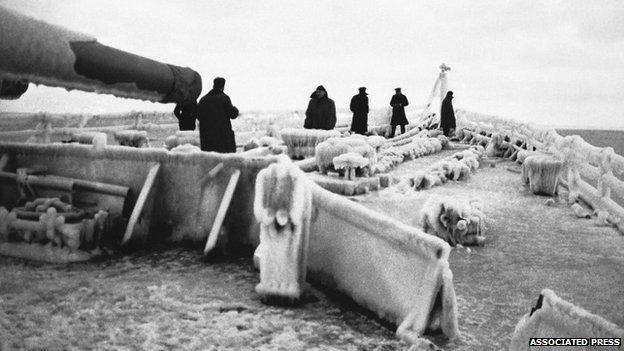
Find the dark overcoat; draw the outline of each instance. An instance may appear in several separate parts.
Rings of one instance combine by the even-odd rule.
[[[453,97],[452,92],[448,92],[446,96],[443,100],[441,106],[440,122],[440,126],[445,132],[446,135],[450,129],[456,129],[456,120],[453,107],[452,102]]]
[[[178,120],[179,128],[181,131],[188,130],[195,130],[196,126],[197,112],[197,103],[194,101],[182,104],[178,104],[175,106],[174,113]]]
[[[309,129],[319,129],[330,130],[334,128],[336,123],[336,110],[334,101],[328,98],[326,93],[320,100],[314,93],[312,95],[305,113],[306,117],[304,123],[304,128]]]
[[[359,134],[366,134],[368,131],[367,124],[369,108],[368,102],[368,98],[366,93],[360,93],[352,97],[350,104],[350,109],[353,113],[351,128],[351,132],[352,131]]]
[[[198,104],[198,115],[201,147],[202,151],[213,151],[225,153],[230,152],[236,152],[236,146],[235,139],[230,120],[236,118],[239,113],[238,109],[232,105],[230,98],[222,91],[213,89],[200,100]]]
[[[392,112],[391,125],[395,126],[398,125],[405,125],[409,124],[405,114],[404,106],[408,106],[408,101],[405,95],[399,93],[394,95],[393,95],[390,102],[390,106],[393,108]]]

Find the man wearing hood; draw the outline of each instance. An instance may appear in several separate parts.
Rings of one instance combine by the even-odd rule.
[[[235,139],[230,120],[236,118],[239,113],[238,109],[232,105],[230,98],[223,91],[225,83],[225,79],[217,76],[214,80],[213,89],[204,96],[199,102],[197,107],[199,124],[201,149],[203,151],[213,151],[225,153],[231,153],[236,152],[236,146]]]
[[[369,110],[368,99],[365,87],[359,87],[359,94],[355,95],[351,100],[350,105],[350,109],[353,113],[351,128],[352,132],[364,135],[368,132],[367,123],[367,117]]]
[[[336,123],[336,112],[334,100],[328,98],[326,89],[321,85],[312,93],[305,115],[304,128],[309,129],[319,129],[330,130],[334,128]]]
[[[452,91],[448,91],[445,97],[442,102],[441,107],[440,122],[440,126],[442,129],[445,136],[450,136],[451,131],[453,131],[456,127],[456,121],[454,113],[453,104],[452,106],[453,93]]]
[[[401,94],[401,88],[395,88],[395,95],[392,96],[390,103],[390,105],[392,108],[391,129],[390,138],[394,137],[397,125],[401,125],[401,134],[405,133],[405,127],[408,123],[406,116],[404,107],[408,105],[408,101],[405,95]]]

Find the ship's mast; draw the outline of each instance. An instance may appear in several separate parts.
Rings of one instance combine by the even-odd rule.
[[[451,67],[448,66],[443,63],[439,67],[441,71],[439,76],[440,86],[440,99],[441,103],[442,101],[445,97],[448,91],[448,85],[447,76],[446,72],[451,70]]]

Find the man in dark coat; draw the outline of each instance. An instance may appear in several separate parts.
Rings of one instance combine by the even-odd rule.
[[[334,100],[328,98],[326,89],[321,84],[310,97],[311,98],[305,114],[306,116],[304,123],[304,128],[309,129],[319,129],[330,130],[334,128],[336,123],[336,112]]]
[[[367,123],[367,117],[369,110],[368,99],[365,87],[359,87],[359,94],[352,97],[350,104],[350,109],[353,113],[351,128],[350,130],[353,132],[364,135],[368,132]]]
[[[448,91],[445,97],[442,102],[441,106],[440,125],[443,130],[444,136],[450,136],[451,131],[453,131],[456,127],[456,121],[454,113],[453,104],[452,106],[453,93],[452,91]]]
[[[197,112],[197,101],[190,101],[182,103],[176,105],[174,110],[174,114],[177,118],[179,123],[179,128],[181,131],[188,130],[195,130],[196,126]]]
[[[238,109],[232,105],[230,98],[223,92],[225,82],[225,78],[217,77],[214,81],[213,89],[204,96],[199,102],[197,107],[199,124],[201,149],[203,151],[213,151],[225,153],[231,152],[236,152],[236,148],[235,139],[230,120],[236,118],[239,113]]]
[[[396,93],[392,97],[389,105],[393,108],[392,112],[391,125],[391,131],[390,138],[394,137],[397,125],[401,126],[401,133],[405,133],[405,127],[408,123],[405,113],[404,107],[408,105],[408,101],[405,95],[401,94],[401,88],[395,88]]]

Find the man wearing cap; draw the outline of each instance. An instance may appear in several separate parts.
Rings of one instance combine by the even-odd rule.
[[[305,114],[306,116],[304,123],[304,128],[309,129],[319,129],[330,130],[334,128],[336,123],[336,112],[334,100],[328,98],[327,92],[321,84],[312,94]]]
[[[443,130],[443,134],[446,136],[450,136],[454,131],[456,127],[456,121],[452,102],[453,96],[453,91],[448,91],[445,97],[442,102],[441,107],[440,122],[440,126]]]
[[[369,110],[368,98],[365,87],[360,87],[358,94],[352,97],[350,104],[350,109],[353,113],[351,128],[352,132],[364,135],[368,132],[367,123],[367,117]]]
[[[405,95],[401,94],[401,88],[395,88],[396,93],[391,97],[390,105],[393,109],[392,108],[391,129],[390,138],[394,137],[397,125],[401,125],[401,134],[405,133],[405,127],[408,123],[405,113],[404,107],[408,105],[408,101]]]
[[[197,112],[199,123],[201,151],[214,151],[224,153],[229,153],[236,152],[236,146],[235,139],[230,120],[236,118],[239,113],[238,109],[232,105],[230,98],[223,91],[225,83],[225,78],[218,77],[214,79],[213,89],[208,92],[199,102],[197,108]]]

